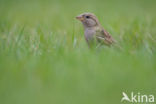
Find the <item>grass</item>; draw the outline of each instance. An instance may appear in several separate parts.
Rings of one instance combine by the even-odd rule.
[[[3,104],[121,104],[122,92],[129,94],[133,91],[135,93],[147,94],[148,95],[152,94],[156,96],[156,63],[156,21],[155,6],[156,2],[153,0],[121,0],[117,1],[109,0],[111,1],[95,0],[91,1],[87,0],[85,1],[81,0],[77,1],[67,0],[55,0],[51,1],[47,0],[44,1],[40,0],[16,0],[12,1],[6,0],[1,0],[0,3],[0,103]],[[123,51],[116,49],[106,47],[102,49],[89,50],[84,38],[82,24],[78,21],[74,17],[83,12],[92,12],[97,15],[102,25],[119,43],[122,47]]]

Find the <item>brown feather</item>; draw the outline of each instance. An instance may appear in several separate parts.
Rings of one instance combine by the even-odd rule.
[[[93,43],[95,38],[96,42],[100,43],[101,44],[105,44],[109,46],[110,46],[114,43],[116,43],[116,42],[108,32],[104,30],[102,26],[100,24],[97,18],[94,14],[90,13],[84,13],[80,15],[76,18],[78,19],[82,22],[84,27],[85,33],[86,34],[84,34],[88,44],[90,44],[93,40]]]
[[[107,45],[110,45],[114,43],[115,41],[109,33],[103,29],[97,29],[96,34],[96,38],[98,42],[103,43]]]

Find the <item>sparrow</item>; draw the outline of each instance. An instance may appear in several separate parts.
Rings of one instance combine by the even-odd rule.
[[[84,14],[80,14],[79,16],[76,16],[76,20],[77,19],[82,22],[84,29],[84,33],[85,39],[87,42],[90,48],[91,44],[96,42],[96,46],[99,42],[100,45],[106,44],[104,45],[111,46],[115,41],[109,33],[105,30],[104,29],[101,25],[96,16],[92,13],[82,13]]]

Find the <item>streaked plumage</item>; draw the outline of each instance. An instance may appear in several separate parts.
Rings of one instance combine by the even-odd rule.
[[[109,46],[115,42],[115,41],[110,34],[106,31],[104,29],[100,24],[97,18],[94,14],[90,13],[84,13],[76,17],[76,19],[80,20],[82,23],[84,27],[84,29],[85,33],[84,31],[85,38],[86,40],[89,45],[90,46],[93,41],[96,41],[96,43],[104,44]]]

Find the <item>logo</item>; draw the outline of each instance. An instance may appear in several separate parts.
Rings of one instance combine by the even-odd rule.
[[[134,92],[131,92],[131,96],[128,96],[124,91],[122,94],[123,96],[121,100],[121,102],[125,101],[135,103],[145,103],[143,102],[148,103],[153,103],[154,101],[154,95],[143,95],[140,93],[134,94]]]

